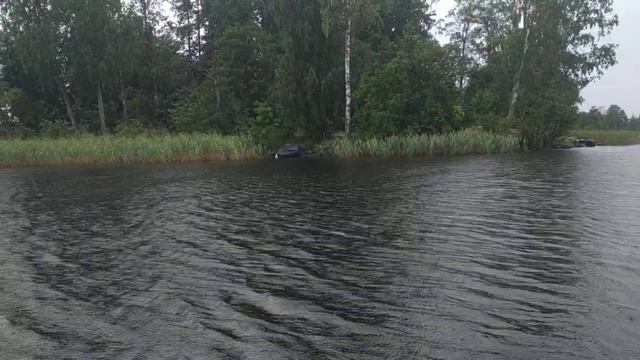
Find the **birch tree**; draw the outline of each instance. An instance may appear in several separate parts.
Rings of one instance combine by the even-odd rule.
[[[71,63],[75,68],[75,72],[88,92],[93,87],[98,110],[98,119],[101,133],[105,135],[109,131],[106,121],[104,93],[105,87],[114,85],[113,81],[114,75],[111,59],[114,35],[116,31],[115,20],[121,9],[122,3],[118,0],[92,0],[90,3],[84,0],[67,0],[65,3],[66,7],[59,10],[69,12],[70,45],[68,50]]]
[[[523,34],[522,49],[520,57],[520,63],[514,76],[508,113],[507,118],[511,120],[514,118],[516,106],[520,95],[521,87],[521,79],[524,71],[529,49],[529,40],[531,32],[530,17],[529,13],[532,11],[531,6],[531,2],[528,0],[517,0],[515,12],[516,14],[515,19],[520,18],[520,23],[518,26]]]
[[[374,22],[379,21],[379,3],[374,0],[325,0],[323,11],[323,29],[327,37],[335,29],[344,29],[344,74],[345,88],[344,92],[345,100],[344,123],[344,131],[346,136],[350,136],[352,125],[352,105],[353,101],[352,96],[352,59],[354,35],[354,24],[364,25],[365,22]]]

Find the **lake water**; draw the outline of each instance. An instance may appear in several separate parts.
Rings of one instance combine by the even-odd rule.
[[[514,155],[456,157],[431,160],[361,161],[310,160],[129,167],[0,169],[0,359],[27,359],[640,359],[640,147],[604,147]]]

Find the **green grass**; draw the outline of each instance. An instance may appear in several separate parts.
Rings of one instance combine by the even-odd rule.
[[[380,139],[373,138],[369,139],[353,139],[339,138],[321,144],[318,148],[320,154],[342,158],[358,158],[381,157],[391,158],[400,157],[426,157],[450,155],[511,153],[525,151],[521,140],[518,136],[496,134],[471,129],[440,135],[422,135],[396,136]]]
[[[594,139],[598,145],[629,145],[640,144],[640,131],[622,130],[572,130],[569,135],[582,139]]]
[[[177,162],[214,161],[254,159],[264,156],[264,151],[261,146],[255,145],[249,138],[240,136],[224,136],[213,134],[199,134],[191,135],[181,134],[155,136],[145,135],[130,137],[106,136],[86,136],[58,139],[41,138],[24,140],[15,139],[11,140],[0,140],[0,167],[66,165],[119,164]]]
[[[78,165],[155,163],[242,160],[261,158],[266,154],[265,149],[245,136],[224,136],[213,134],[177,135],[144,135],[128,137],[118,136],[84,136],[56,139],[45,138],[0,140],[0,167]],[[352,139],[340,138],[317,145],[317,150],[322,155],[345,158],[384,157],[417,157],[450,155],[510,153],[522,151],[521,139],[515,136],[494,134],[475,130],[465,130],[460,132],[430,136],[423,135],[405,136],[396,136],[383,139]]]

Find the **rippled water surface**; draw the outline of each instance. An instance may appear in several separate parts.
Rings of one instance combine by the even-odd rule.
[[[604,148],[516,155],[397,161],[341,161],[325,160],[130,167],[11,169],[0,170],[0,359],[640,359],[640,147]]]

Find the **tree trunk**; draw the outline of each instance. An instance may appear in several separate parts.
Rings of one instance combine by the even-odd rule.
[[[197,53],[198,58],[199,60],[202,56],[202,35],[203,9],[202,0],[199,0],[197,4],[198,4],[198,8],[196,24],[197,28],[197,48],[198,46]]]
[[[513,119],[515,115],[516,106],[521,92],[521,79],[524,71],[526,59],[528,52],[529,47],[530,27],[528,23],[528,5],[525,1],[523,8],[523,27],[525,32],[525,36],[521,58],[521,61],[518,69],[514,77],[514,81],[512,91],[510,104],[507,119]]]
[[[351,74],[351,65],[352,39],[352,29],[351,6],[351,0],[347,0],[347,25],[345,33],[345,134],[349,137],[351,130],[352,93]]]
[[[470,28],[470,24],[465,17],[462,33],[461,59],[459,79],[459,87],[462,93],[464,93],[464,84],[466,77],[466,66],[467,46],[468,36]]]
[[[220,89],[217,83],[217,81],[214,81],[215,88],[216,94],[216,109],[218,109],[218,111],[221,107],[221,96]]]
[[[122,120],[126,122],[128,119],[128,111],[127,104],[126,91],[125,87],[123,83],[121,83],[120,88],[121,103],[123,108],[122,113]]]
[[[98,80],[97,89],[97,99],[98,103],[99,117],[101,131],[102,135],[107,134],[108,130],[106,126],[106,122],[105,115],[103,98],[102,91],[102,82]]]
[[[187,52],[189,61],[190,69],[191,70],[192,65],[193,61],[193,57],[192,42],[193,30],[191,22],[191,17],[192,15],[190,7],[187,11]]]
[[[148,27],[148,4],[147,0],[139,0],[142,14],[143,20],[143,30],[145,33]]]
[[[71,122],[73,128],[77,128],[77,124],[74,112],[71,103],[71,101],[68,94],[63,82],[60,80],[58,85],[64,102],[68,117]]]
[[[154,81],[153,90],[153,98],[155,110],[158,111],[159,109],[159,96],[158,87],[156,83]]]

